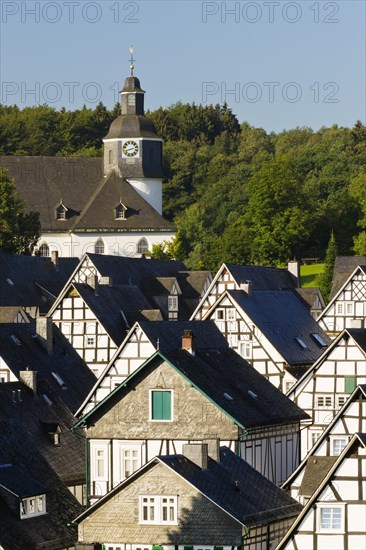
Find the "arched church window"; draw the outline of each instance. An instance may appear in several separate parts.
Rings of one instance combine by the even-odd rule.
[[[148,243],[146,239],[145,238],[141,238],[137,245],[137,253],[140,254],[145,254],[148,250]]]
[[[39,252],[40,256],[44,257],[48,257],[50,256],[50,252],[49,247],[47,244],[48,243],[43,243],[39,248]]]
[[[135,95],[133,94],[129,94],[127,97],[127,102],[128,106],[135,106]]]
[[[104,254],[105,248],[104,243],[102,239],[98,239],[95,244],[94,249],[95,254]]]
[[[109,164],[112,164],[113,162],[113,151],[111,150],[109,150]]]

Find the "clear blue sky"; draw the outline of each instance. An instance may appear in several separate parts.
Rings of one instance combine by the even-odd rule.
[[[81,0],[11,1],[1,0],[1,103],[23,106],[41,103],[74,109],[86,105],[92,107],[100,100],[110,108],[118,98],[117,92],[129,71],[129,46],[133,43],[135,50],[135,72],[146,92],[145,107],[152,109],[173,104],[178,101],[202,103],[222,103],[225,99],[241,122],[248,121],[251,125],[275,131],[302,126],[318,127],[331,125],[352,126],[358,118],[365,123],[365,81],[366,21],[364,0],[318,1],[211,1],[125,1],[111,0],[87,1]]]

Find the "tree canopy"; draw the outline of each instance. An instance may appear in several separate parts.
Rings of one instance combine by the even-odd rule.
[[[282,265],[290,259],[313,257],[324,258],[330,234],[333,230],[339,254],[350,254],[365,248],[366,211],[366,127],[358,120],[352,129],[335,126],[314,131],[309,128],[298,128],[270,134],[245,122],[241,125],[227,105],[206,105],[179,103],[147,113],[164,141],[164,170],[166,178],[163,187],[164,215],[175,223],[179,231],[179,254],[191,268],[204,268],[215,270],[223,261],[267,265]],[[45,105],[20,109],[15,106],[1,106],[0,155],[102,156],[102,139],[107,133],[110,123],[120,113],[118,104],[110,111],[101,103],[94,109],[84,108],[73,111],[57,110]],[[156,254],[167,253],[160,249]]]

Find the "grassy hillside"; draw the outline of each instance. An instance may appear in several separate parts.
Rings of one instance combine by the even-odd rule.
[[[300,266],[301,284],[303,288],[315,287],[319,286],[318,279],[317,281],[318,277],[324,270],[325,263],[319,263],[315,264],[305,265]]]

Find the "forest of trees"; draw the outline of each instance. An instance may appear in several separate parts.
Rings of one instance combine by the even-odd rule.
[[[206,268],[215,271],[223,261],[235,263],[279,266],[294,258],[324,257],[332,231],[340,255],[366,254],[366,127],[358,120],[352,129],[335,126],[314,131],[308,127],[267,134],[263,129],[251,127],[248,123],[241,124],[227,106],[202,106],[178,103],[168,108],[160,108],[146,115],[155,123],[158,134],[164,139],[164,167],[166,178],[163,193],[164,215],[175,223],[179,231],[177,241],[165,252],[185,261],[190,268]],[[111,122],[120,112],[117,104],[111,112],[100,103],[95,109],[56,110],[46,105],[21,109],[15,106],[0,106],[0,155],[102,156],[102,142]]]

